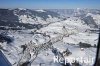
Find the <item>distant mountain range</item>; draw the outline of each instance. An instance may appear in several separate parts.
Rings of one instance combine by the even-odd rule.
[[[98,28],[98,27],[100,24],[99,22],[100,18],[99,19],[100,15],[100,10],[94,9],[50,9],[40,10],[24,9],[18,8],[16,9],[0,9],[0,29],[6,29],[10,27],[10,29],[26,29],[39,28],[37,29],[41,28],[44,24],[46,24],[54,22],[59,22],[67,19],[68,18],[75,17],[79,18],[85,22],[85,23],[91,27]]]

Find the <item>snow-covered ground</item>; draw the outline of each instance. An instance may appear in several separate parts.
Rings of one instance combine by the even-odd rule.
[[[50,24],[47,26],[35,31],[35,29],[21,30],[10,30],[7,32],[8,36],[13,37],[14,39],[14,41],[12,43],[8,44],[6,42],[2,43],[0,43],[0,46],[7,51],[2,50],[5,55],[11,63],[13,66],[17,66],[19,63],[19,65],[29,61],[31,64],[31,66],[63,66],[60,62],[56,63],[54,61],[56,55],[51,51],[56,48],[57,50],[57,56],[61,57],[60,54],[66,61],[66,62],[71,64],[72,62],[76,60],[80,65],[85,66],[92,66],[94,64],[96,53],[96,47],[95,49],[94,45],[97,45],[98,39],[98,34],[95,32],[89,31],[93,29],[95,30],[95,28],[90,28],[90,26],[86,24],[85,23],[84,21],[77,17],[72,17],[65,19],[67,20],[61,21],[59,22],[57,18],[51,18],[50,14],[49,17],[50,18],[46,20],[49,21]],[[34,24],[35,21],[30,17],[31,18],[27,18],[26,14],[21,16],[19,16],[20,21],[24,23],[31,22],[29,23]],[[80,42],[83,43],[89,44],[92,46],[88,48],[82,47],[84,48],[80,48],[79,44]],[[63,55],[63,53],[67,48],[72,53],[69,55]],[[42,10],[37,10],[35,11],[42,12],[46,12]],[[45,22],[43,21],[39,21],[40,23]],[[38,18],[36,18],[39,20],[42,20]],[[96,18],[94,15],[94,19]],[[52,20],[53,19],[55,20]]]
[[[100,21],[99,23],[100,19],[100,15],[99,14],[95,14],[89,13],[85,16],[92,16],[96,23],[96,24],[100,25]]]

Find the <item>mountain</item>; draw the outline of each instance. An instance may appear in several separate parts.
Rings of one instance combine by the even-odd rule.
[[[29,29],[31,29],[36,27],[41,28],[37,26],[40,25],[42,27],[43,24],[47,24],[51,22],[54,22],[62,20],[61,19],[60,15],[54,12],[46,10],[42,11],[44,10],[38,10],[24,9],[19,8],[15,9],[0,9],[0,24],[1,28],[0,26],[1,29],[6,29],[10,27],[14,27],[10,29],[26,29],[24,28]],[[4,26],[8,27],[6,28],[2,27]]]
[[[15,28],[18,29],[26,29],[24,28],[28,29],[35,28],[31,26],[33,26],[37,24],[41,24],[41,26],[44,24],[48,24],[53,22],[57,22],[65,20],[70,17],[71,19],[71,17],[75,17],[79,18],[85,22],[85,23],[91,27],[92,24],[92,27],[97,28],[100,26],[99,19],[100,21],[99,17],[100,17],[99,15],[100,11],[95,9],[78,9],[80,8],[74,9],[46,9],[42,10],[36,9],[38,10],[34,9],[35,10],[29,9],[18,8],[16,9],[0,9],[0,26],[2,26],[2,27],[0,27],[1,28],[6,29],[9,27],[13,27],[15,30]],[[7,28],[3,28],[3,25],[4,26],[8,27]],[[39,28],[41,28],[40,26]],[[91,21],[88,21],[89,20]]]
[[[13,66],[21,66],[25,65],[30,66],[70,66],[91,66],[94,64],[96,53],[98,38],[99,29],[100,23],[99,24],[100,18],[99,19],[100,13],[100,11],[96,9],[79,9],[81,8],[73,9],[28,9],[19,8],[15,9],[0,9],[0,50],[2,51],[9,61]]]
[[[100,18],[100,10],[98,9],[82,9],[78,8],[76,9],[50,9],[50,11],[57,12],[57,13],[62,15],[62,16],[67,18],[68,17],[74,17],[72,16],[77,17],[83,20],[83,22],[84,20],[86,24],[89,24],[88,21],[89,18],[91,21],[89,21],[92,25],[93,28],[93,26],[97,28],[98,27],[100,26],[100,22],[98,21],[100,21],[99,16]],[[89,16],[90,17],[88,17],[88,16]],[[86,21],[86,19],[87,19],[87,20]]]

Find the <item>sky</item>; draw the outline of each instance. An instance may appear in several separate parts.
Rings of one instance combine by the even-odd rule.
[[[0,8],[21,8],[36,9],[66,9],[81,8],[85,8],[96,9],[100,9],[100,0],[0,0]]]

